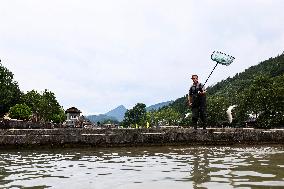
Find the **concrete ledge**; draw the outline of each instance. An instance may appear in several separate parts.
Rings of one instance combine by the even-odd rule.
[[[220,128],[212,128],[204,130],[200,129],[195,130],[190,128],[172,127],[160,127],[162,128],[136,129],[68,129],[0,129],[0,147],[4,148],[8,146],[15,147],[47,146],[78,146],[82,145],[93,146],[131,146],[154,145],[184,144],[213,145],[223,145],[246,144],[284,144],[284,129],[276,129],[266,130],[262,129]]]

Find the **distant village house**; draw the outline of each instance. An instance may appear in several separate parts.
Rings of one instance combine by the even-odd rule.
[[[67,118],[64,124],[67,127],[78,127],[83,128],[81,127],[88,128],[92,128],[94,125],[87,119],[82,115],[79,114],[83,113],[78,109],[75,107],[71,107],[65,111],[66,117]]]
[[[79,118],[81,113],[83,113],[80,110],[75,107],[72,107],[68,109],[65,112],[66,116],[66,120],[64,124],[67,127],[75,127],[76,123],[77,122]]]
[[[79,118],[81,113],[82,113],[80,110],[75,107],[70,107],[72,108],[67,109],[65,112],[67,119],[68,120],[75,120]]]

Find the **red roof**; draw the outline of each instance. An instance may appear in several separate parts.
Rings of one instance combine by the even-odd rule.
[[[68,109],[64,112],[67,113],[83,113],[81,111],[74,107],[72,107]]]

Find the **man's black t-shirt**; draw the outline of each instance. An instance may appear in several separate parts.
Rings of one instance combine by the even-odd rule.
[[[205,95],[200,95],[199,93],[203,91],[205,89],[203,88],[201,83],[197,83],[197,85],[192,85],[189,90],[189,95],[192,96],[192,105],[193,109],[195,107],[203,106],[201,107],[205,106],[206,100],[206,99]]]

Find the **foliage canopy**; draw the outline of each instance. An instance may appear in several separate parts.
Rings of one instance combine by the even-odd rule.
[[[1,117],[6,113],[8,112],[10,108],[20,102],[21,92],[19,88],[18,84],[15,80],[14,82],[14,76],[12,72],[11,72],[0,63],[0,117]]]

